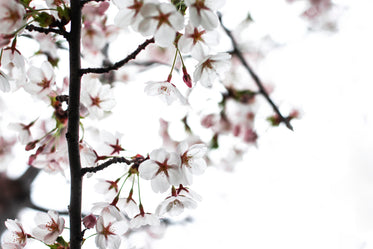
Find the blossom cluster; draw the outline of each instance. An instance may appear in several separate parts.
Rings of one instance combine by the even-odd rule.
[[[65,221],[56,211],[49,211],[45,213],[40,212],[36,214],[35,219],[36,226],[32,230],[31,234],[26,233],[22,225],[18,220],[14,220],[8,219],[5,223],[7,230],[4,236],[1,244],[3,249],[12,249],[16,248],[19,249],[25,247],[29,239],[34,239],[42,242],[48,245],[59,244],[59,242],[56,242],[57,238],[61,235],[64,229]]]

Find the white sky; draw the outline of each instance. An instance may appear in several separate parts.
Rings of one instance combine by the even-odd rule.
[[[194,217],[194,222],[186,226],[176,226],[169,229],[164,238],[156,242],[155,248],[175,248],[180,249],[203,248],[308,249],[373,249],[373,109],[371,64],[373,56],[372,14],[373,2],[369,0],[335,1],[349,7],[344,10],[339,22],[339,32],[333,34],[325,33],[307,33],[305,23],[300,22],[297,16],[303,5],[295,4],[289,7],[284,0],[263,0],[246,2],[256,23],[251,35],[259,37],[264,33],[270,33],[276,41],[287,45],[270,52],[257,69],[260,76],[275,86],[274,98],[284,109],[293,106],[302,109],[303,117],[294,123],[295,133],[283,127],[270,129],[265,125],[259,127],[260,137],[257,148],[251,148],[243,162],[236,166],[234,173],[227,173],[210,167],[204,175],[196,178],[192,188],[204,197],[197,209],[187,213]],[[161,104],[147,104],[133,100],[130,110],[131,115],[152,113],[148,120],[136,123],[137,129],[144,131],[143,137],[149,138],[145,147],[138,144],[138,150],[151,151],[160,141],[155,139],[158,128],[149,129],[149,122],[156,122],[158,113],[162,111]],[[240,6],[245,1],[229,0],[222,11],[229,27],[246,15],[247,8]],[[48,207],[59,209],[59,203],[68,201],[68,195],[61,190],[60,198],[49,196]],[[118,90],[124,101],[135,93],[141,94],[142,88],[131,87],[132,91],[122,92]],[[56,184],[56,177],[40,176],[51,184]],[[45,188],[35,186],[35,193],[47,193]],[[125,134],[127,140],[136,139],[136,134]],[[121,129],[131,129],[131,122],[126,122]],[[67,186],[64,180],[59,180],[59,184]],[[268,108],[263,101],[263,108]]]

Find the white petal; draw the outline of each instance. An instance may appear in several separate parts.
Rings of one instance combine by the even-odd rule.
[[[219,24],[219,20],[216,14],[213,12],[209,10],[205,10],[203,8],[200,12],[201,18],[201,26],[205,28],[207,30],[211,30],[215,29],[218,25]]]
[[[154,178],[155,175],[159,168],[159,167],[155,162],[151,160],[148,160],[140,164],[138,171],[139,171],[140,176],[146,180],[150,180]]]
[[[168,181],[168,179],[166,175],[162,172],[163,173],[159,173],[151,182],[151,186],[154,192],[159,193],[157,192],[163,193],[169,189],[170,185]]]
[[[172,45],[175,39],[176,33],[174,29],[168,25],[166,24],[162,24],[156,32],[154,37],[156,44],[162,47],[168,47]]]

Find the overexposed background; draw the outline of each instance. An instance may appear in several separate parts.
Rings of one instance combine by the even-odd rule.
[[[372,17],[373,2],[369,0],[334,0],[339,6],[336,32],[318,31],[308,32],[308,23],[300,18],[299,14],[304,7],[304,3],[298,1],[289,6],[284,0],[265,0],[247,1],[229,0],[222,11],[226,25],[232,29],[250,11],[255,22],[242,34],[254,40],[268,33],[279,46],[269,51],[261,62],[255,65],[257,72],[262,79],[274,86],[273,100],[282,108],[298,107],[302,113],[301,119],[293,123],[295,131],[291,132],[284,127],[269,128],[263,115],[256,126],[260,135],[257,147],[250,148],[243,161],[234,167],[233,173],[210,167],[201,177],[195,177],[193,188],[204,198],[197,209],[187,212],[193,219],[192,223],[169,227],[163,239],[155,241],[154,248],[244,248],[267,249],[277,248],[296,249],[373,249],[373,127],[373,77],[371,73],[373,53]],[[114,112],[124,112],[138,122],[124,120],[111,125],[113,130],[121,130],[128,144],[139,142],[133,149],[145,153],[161,145],[157,135],[158,115],[168,110],[163,103],[153,99],[146,100],[130,97],[143,95],[143,84],[117,87],[118,104]],[[65,179],[43,174],[38,177],[44,184],[34,184],[34,199],[42,205],[59,210],[68,203],[68,184]],[[26,210],[21,218],[26,221],[33,220],[30,210]],[[269,108],[263,100],[263,113],[268,113]],[[93,184],[86,181],[86,192]],[[222,47],[227,44],[223,38]]]

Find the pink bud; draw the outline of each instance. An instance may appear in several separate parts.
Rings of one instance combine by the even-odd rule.
[[[26,151],[29,151],[35,148],[36,144],[38,141],[39,140],[34,140],[36,141],[32,141],[27,144],[25,148]]]
[[[89,215],[84,217],[83,219],[83,223],[86,228],[89,229],[93,228],[96,224],[97,222],[96,217],[92,214]]]
[[[192,81],[190,76],[187,71],[186,67],[183,67],[183,80],[186,85],[190,88],[192,87]]]

